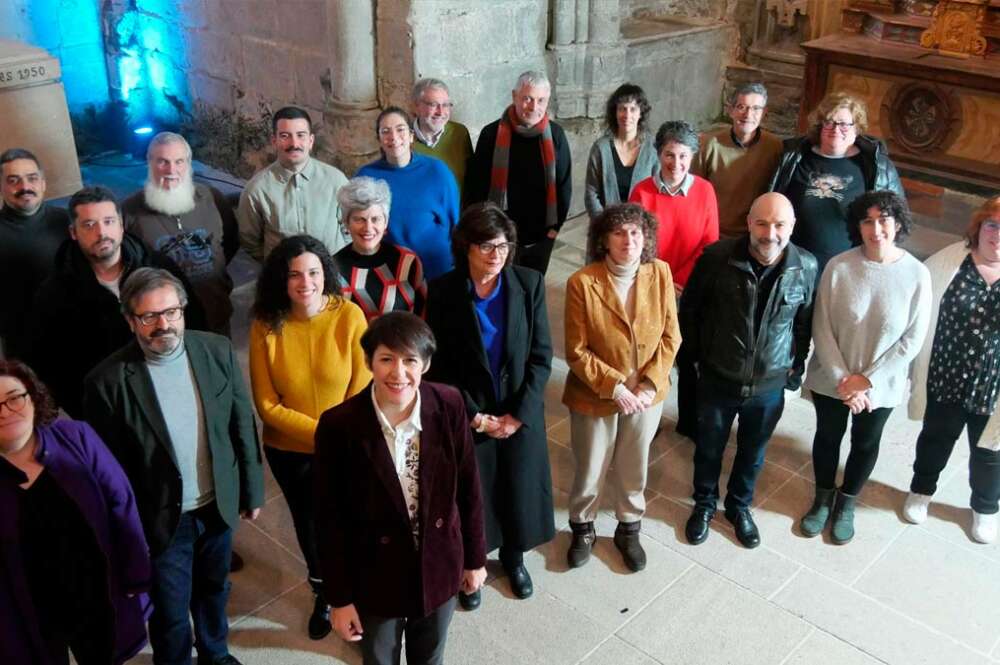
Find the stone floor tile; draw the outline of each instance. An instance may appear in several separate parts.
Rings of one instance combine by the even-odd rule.
[[[603,643],[582,661],[580,665],[657,665],[661,662],[656,660],[618,638],[613,636]]]
[[[306,665],[334,664],[359,665],[362,661],[360,651],[357,645],[346,643],[334,633],[319,641],[311,640],[307,634],[307,621],[312,608],[313,596],[307,583],[304,582],[265,607],[245,618],[230,629],[230,644],[232,653],[239,658],[244,665],[272,665],[291,662]]]
[[[788,659],[784,660],[782,665],[818,665],[822,664],[849,665],[876,665],[883,662],[847,643],[820,630],[815,630],[798,646]]]
[[[634,574],[625,567],[620,553],[611,541],[617,521],[601,514],[596,521],[598,536],[590,561],[582,568],[570,570],[566,562],[566,554],[572,535],[567,531],[560,531],[554,540],[535,550],[528,557],[542,557],[544,565],[537,574],[531,569],[536,586],[612,632],[636,615],[660,592],[680,576],[693,564],[687,559],[645,535],[640,538],[647,555],[647,568]]]
[[[512,598],[505,579],[497,579],[484,589],[482,606],[474,612],[457,612],[450,629],[445,661],[451,665],[497,665],[506,664],[569,665],[577,662],[609,636],[610,632],[580,612],[562,602],[537,583],[533,597],[522,601]],[[541,579],[542,558],[528,555],[525,562],[535,580]]]
[[[550,467],[552,478],[553,487],[559,489],[568,494],[571,490],[575,473],[574,468],[575,461],[573,452],[567,447],[559,444],[549,439],[548,443]]]
[[[1000,563],[959,547],[918,528],[909,527],[855,584],[853,588],[902,613],[955,638],[980,652],[989,652],[1000,637]]]
[[[290,554],[296,559],[304,564],[305,560],[297,542],[291,515],[283,495],[279,495],[267,501],[254,525],[273,539]]]
[[[804,568],[771,601],[830,634],[885,662],[902,665],[985,665],[991,661],[981,653],[977,653],[953,639],[894,611],[861,593],[816,572]]]
[[[763,534],[763,546],[748,550],[739,545],[731,527],[721,514],[717,514],[712,524],[712,533],[704,543],[694,546],[687,543],[684,528],[691,511],[689,506],[660,497],[649,502],[643,521],[644,533],[669,548],[766,599],[791,578],[799,568],[799,564],[783,556],[769,546],[769,534]]]
[[[616,633],[619,637],[661,662],[679,665],[707,665],[737,663],[747,665],[780,663],[800,643],[811,629],[807,623],[737,585],[699,566],[695,566],[664,592],[637,617]]]
[[[940,485],[929,508],[927,521],[919,527],[967,550],[983,555],[1000,562],[1000,541],[987,545],[981,544],[972,540],[970,533],[971,528],[972,512],[969,506],[970,492],[968,481],[967,459],[959,464],[959,466],[949,480]],[[961,440],[958,445],[967,445]]]
[[[851,542],[842,546],[833,545],[829,538],[829,530],[814,538],[805,538],[799,531],[798,522],[811,506],[815,492],[813,483],[795,476],[762,504],[755,514],[763,542],[770,548],[803,565],[847,584],[852,582],[879,557],[890,541],[906,528],[893,513],[858,503],[855,520],[856,536]]]
[[[243,522],[237,531],[234,540],[234,547],[244,559],[245,564],[242,570],[230,576],[231,590],[227,609],[232,621],[251,613],[305,580],[307,576],[305,565],[254,524]]]

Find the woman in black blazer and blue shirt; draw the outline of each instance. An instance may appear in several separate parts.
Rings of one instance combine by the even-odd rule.
[[[517,238],[513,222],[493,203],[469,206],[461,217],[453,235],[452,250],[457,268],[430,283],[426,318],[439,344],[428,375],[433,380],[454,385],[462,392],[471,426],[475,431],[476,454],[482,485],[487,551],[497,548],[515,596],[525,599],[533,593],[532,581],[523,563],[523,553],[551,539],[555,533],[550,471],[544,417],[544,388],[550,374],[552,353],[542,273],[512,264]],[[459,595],[460,602],[468,610],[479,606],[480,595]]]

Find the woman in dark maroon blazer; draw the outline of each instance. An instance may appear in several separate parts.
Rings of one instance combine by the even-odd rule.
[[[421,381],[435,349],[434,335],[423,321],[410,313],[392,312],[374,320],[360,341],[373,376],[372,386],[322,415],[316,432],[315,485],[316,524],[326,596],[333,608],[331,619],[334,628],[345,641],[360,641],[365,664],[398,665],[404,630],[409,665],[441,663],[443,659],[446,631],[456,604],[456,592],[474,593],[484,581],[486,557],[481,494],[471,434],[462,397],[455,388]]]

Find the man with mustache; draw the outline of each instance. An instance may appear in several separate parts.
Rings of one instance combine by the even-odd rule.
[[[750,512],[755,482],[763,466],[766,447],[784,407],[784,390],[797,390],[801,384],[811,337],[812,308],[817,266],[815,256],[789,242],[796,219],[791,203],[783,194],[767,193],[754,200],[747,218],[748,235],[722,240],[706,247],[689,277],[680,302],[679,318],[683,339],[697,370],[697,433],[694,460],[694,508],[684,531],[692,546],[705,542],[717,506],[722,458],[734,419],[738,418],[737,449],[725,497],[725,518],[734,526],[736,538],[744,547],[755,548],[761,539]]]
[[[68,206],[70,216],[69,235],[57,251],[54,272],[39,288],[35,297],[29,329],[31,333],[31,365],[50,388],[59,406],[74,418],[80,418],[84,376],[103,359],[127,343],[133,336],[121,316],[119,300],[120,286],[132,272],[141,267],[165,267],[184,281],[183,273],[168,258],[152,252],[138,239],[124,231],[119,207],[113,194],[106,187],[85,187],[71,196]],[[205,315],[200,303],[193,297],[186,314],[190,327],[205,329]]]
[[[270,251],[285,237],[301,234],[308,234],[322,241],[333,255],[350,241],[341,231],[337,191],[348,181],[341,170],[310,157],[315,140],[309,114],[301,108],[290,106],[277,110],[272,119],[272,143],[278,160],[256,174],[247,184],[241,196],[237,214],[241,246],[258,262],[262,262]]]
[[[191,147],[181,135],[170,132],[161,132],[152,139],[147,150],[148,175],[144,188],[124,201],[122,207],[125,229],[138,237],[150,248],[167,256],[185,273],[206,311],[209,330],[229,337],[230,319],[233,309],[230,299],[233,283],[226,267],[239,248],[238,228],[234,211],[219,191],[206,185],[193,182]]]
[[[24,358],[29,349],[26,323],[28,319],[35,293],[39,286],[53,271],[55,255],[60,245],[67,237],[68,215],[64,209],[44,204],[46,182],[44,172],[35,155],[23,148],[11,148],[0,154],[0,190],[4,204],[0,211],[0,284],[4,285],[4,305],[0,310],[0,342],[3,356]]]
[[[86,379],[84,414],[115,456],[131,482],[153,563],[149,633],[155,663],[190,664],[192,645],[197,649],[199,665],[240,665],[228,651],[226,606],[233,531],[241,518],[255,520],[264,501],[262,462],[251,402],[232,345],[225,337],[210,333],[185,330],[186,291],[182,283],[167,271],[141,267],[124,280],[121,292],[121,313],[135,338],[96,367]],[[188,614],[195,624],[193,638]]]

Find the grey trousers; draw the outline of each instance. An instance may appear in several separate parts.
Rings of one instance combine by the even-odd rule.
[[[663,405],[661,401],[640,413],[631,415],[617,414],[601,417],[580,414],[570,411],[571,444],[575,460],[575,476],[569,500],[569,520],[576,523],[590,522],[595,519],[602,487],[607,475],[613,493],[615,513],[618,520],[626,523],[638,521],[645,511],[644,491],[646,486],[649,448],[660,421]]]
[[[361,647],[364,665],[399,665],[403,643],[404,632],[406,637],[406,653],[408,665],[441,665],[444,661],[444,654],[448,627],[455,610],[457,597],[453,596],[426,617],[418,619],[396,618],[386,618],[369,615],[360,616],[363,632]]]

